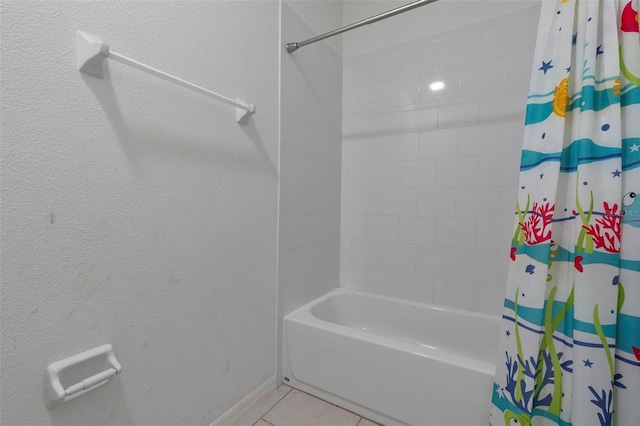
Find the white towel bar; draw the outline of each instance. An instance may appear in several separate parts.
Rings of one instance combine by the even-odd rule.
[[[156,76],[168,81],[197,92],[216,99],[236,107],[236,121],[243,122],[245,118],[254,113],[256,109],[254,105],[244,103],[239,100],[234,100],[189,82],[117,53],[109,50],[109,46],[93,36],[79,31],[77,32],[78,54],[78,68],[80,72],[99,78],[103,78],[102,62],[108,57],[119,62]]]

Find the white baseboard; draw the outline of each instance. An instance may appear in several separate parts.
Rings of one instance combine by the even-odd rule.
[[[276,389],[277,385],[276,380],[276,376],[274,375],[239,402],[228,411],[211,424],[211,426],[226,426],[235,424],[234,422],[253,407],[260,403],[264,396]]]

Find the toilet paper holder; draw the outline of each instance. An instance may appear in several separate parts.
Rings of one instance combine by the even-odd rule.
[[[111,344],[105,344],[79,354],[74,355],[49,365],[46,370],[46,383],[45,396],[47,408],[51,408],[76,398],[109,382],[116,374],[120,373],[122,367],[116,358]]]

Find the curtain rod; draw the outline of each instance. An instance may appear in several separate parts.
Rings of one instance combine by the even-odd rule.
[[[304,46],[342,33],[359,27],[361,26],[370,24],[387,18],[413,9],[436,1],[438,0],[419,0],[374,16],[352,24],[326,33],[300,42],[287,43],[286,48],[288,53],[291,53]]]

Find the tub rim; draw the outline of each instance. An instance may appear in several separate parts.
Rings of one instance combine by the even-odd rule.
[[[450,312],[467,316],[484,319],[500,321],[501,317],[500,315],[468,310],[431,303],[419,302],[392,296],[385,295],[369,292],[365,290],[353,289],[345,287],[338,287],[289,313],[285,317],[298,313],[307,312],[316,318],[321,321],[325,321],[317,317],[311,312],[312,308],[316,306],[330,298],[340,295],[353,295],[367,297],[420,307]]]
[[[283,320],[284,327],[288,321],[342,335],[365,342],[374,342],[390,349],[399,350],[447,364],[468,369],[493,376],[495,373],[497,362],[491,363],[456,352],[421,344],[403,339],[390,337],[379,334],[367,332],[316,317],[311,311],[314,307],[330,298],[341,295],[354,295],[368,297],[425,308],[442,310],[472,317],[495,320],[499,322],[501,317],[496,315],[425,303],[415,302],[404,299],[342,287],[338,287],[286,315]],[[283,346],[287,343],[283,339]],[[286,352],[286,347],[282,349]]]

